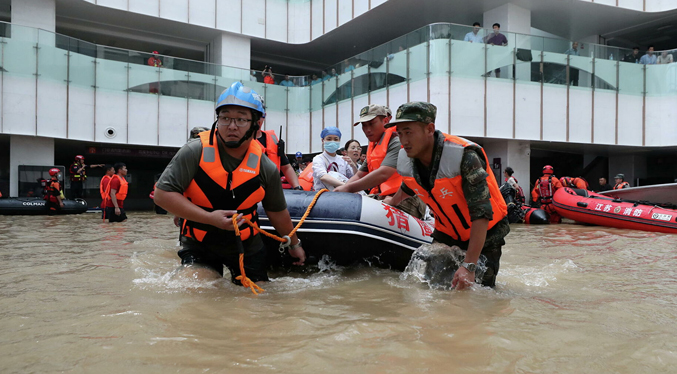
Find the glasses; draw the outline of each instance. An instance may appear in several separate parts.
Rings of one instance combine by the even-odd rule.
[[[229,125],[234,122],[238,127],[243,127],[247,125],[248,123],[252,121],[251,119],[237,118],[233,118],[220,116],[219,115],[218,120],[219,125],[223,125],[225,126]]]
[[[349,150],[361,150],[361,147],[359,146],[352,146],[347,149]]]

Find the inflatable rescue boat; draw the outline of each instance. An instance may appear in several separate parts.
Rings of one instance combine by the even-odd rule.
[[[45,215],[49,214],[49,210],[45,205],[45,200],[38,197],[25,197],[21,198],[6,198],[0,199],[0,215]],[[79,214],[87,211],[87,202],[82,199],[77,199],[73,200],[63,200],[64,206],[57,214]]]
[[[619,228],[668,233],[677,233],[677,210],[659,206],[647,202],[617,199],[581,189],[559,188],[553,198],[555,209],[561,216],[578,222]]]
[[[549,216],[544,210],[528,206],[517,200],[516,195],[516,191],[513,187],[506,183],[499,187],[508,209],[508,222],[513,223],[540,224],[549,224]]]
[[[374,266],[402,271],[408,264],[412,254],[417,248],[432,241],[433,224],[416,218],[394,207],[359,194],[326,192],[321,194],[304,222],[297,232],[310,263],[316,261],[327,255],[338,265],[345,266],[361,262],[367,263]],[[298,223],[315,197],[316,192],[293,190],[284,190],[287,206],[294,225]],[[258,205],[259,226],[267,231],[276,233],[262,207]],[[280,243],[264,236],[263,238],[270,252],[277,252]],[[283,265],[281,256],[269,256],[272,265]]]

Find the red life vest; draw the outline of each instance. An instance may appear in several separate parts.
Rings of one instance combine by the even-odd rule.
[[[462,188],[461,161],[466,147],[481,150],[485,163],[489,165],[486,155],[480,146],[465,139],[447,134],[443,134],[445,138],[440,164],[436,178],[431,190],[427,190],[418,184],[412,165],[414,160],[408,158],[404,150],[400,150],[398,157],[398,171],[406,185],[418,195],[433,211],[435,215],[435,229],[448,235],[453,239],[466,242],[470,239],[471,222],[469,210]],[[493,217],[489,223],[489,229],[507,215],[507,208],[491,168],[488,167],[486,179],[491,196],[490,201],[493,212]]]
[[[58,197],[61,195],[60,184],[58,181],[59,180],[51,179],[46,181],[44,190],[43,191],[43,199],[50,202],[54,203],[58,202]]]
[[[522,203],[523,205],[526,201],[525,195],[522,188],[519,184],[518,180],[514,177],[509,177],[505,179],[506,184],[507,182],[509,179],[509,178],[513,178],[517,184],[518,187],[516,191],[516,201]]]
[[[200,159],[199,168],[184,194],[192,203],[207,211],[222,210],[236,210],[258,226],[257,204],[263,200],[265,193],[259,177],[261,160],[263,153],[263,148],[259,142],[251,141],[245,157],[237,168],[230,173],[225,170],[222,164],[217,143],[217,132],[211,140],[209,132],[201,132],[200,137],[202,144],[202,154]],[[184,220],[181,230],[181,236],[189,237],[206,244],[222,245],[226,242],[236,240],[234,231],[222,230],[210,225],[188,220]],[[245,223],[240,228],[241,240],[246,240],[255,236],[258,233]]]
[[[298,177],[299,183],[303,190],[308,191],[312,191],[314,183],[313,174],[313,168],[312,170],[313,162],[307,164],[306,168],[302,171]]]
[[[278,147],[278,140],[273,130],[261,131],[266,138],[266,145],[264,149],[265,153],[268,157],[276,166],[279,172],[281,165],[281,159],[278,153],[279,152]],[[263,146],[263,144],[259,142],[259,144]]]
[[[105,175],[101,178],[100,185],[100,194],[103,200],[106,200],[107,196],[106,193],[106,189],[112,178],[110,175]]]
[[[78,175],[77,171],[80,167],[80,165],[76,163],[72,163],[71,166],[69,170],[70,176],[71,181],[83,181],[87,179],[86,172],[86,168],[81,169],[83,170]]]
[[[553,186],[552,181],[553,175],[549,175],[547,179],[542,176],[537,183],[539,193],[539,197],[541,204],[548,204],[552,202],[552,196],[554,195],[555,189]]]
[[[367,166],[370,173],[374,171],[380,167],[387,153],[389,141],[396,132],[395,126],[390,128],[386,129],[380,143],[372,142],[369,143],[367,153]],[[379,194],[384,196],[391,195],[397,192],[402,182],[402,177],[396,172],[388,179],[376,187],[372,188],[370,193],[375,194]]]

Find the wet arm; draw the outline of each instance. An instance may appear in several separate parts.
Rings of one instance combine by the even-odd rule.
[[[369,189],[377,186],[389,179],[392,175],[396,173],[396,168],[386,166],[382,166],[377,169],[356,181],[350,181],[344,185],[343,192],[357,192],[363,190]],[[358,176],[360,173],[358,171]]]

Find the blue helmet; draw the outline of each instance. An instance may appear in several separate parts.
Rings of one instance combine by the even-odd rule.
[[[337,135],[340,139],[342,134],[338,128],[333,126],[328,126],[323,129],[320,134],[322,139],[329,135]]]
[[[217,101],[215,109],[217,116],[220,108],[227,105],[234,105],[249,108],[260,112],[263,117],[265,114],[265,110],[263,106],[263,100],[260,95],[250,88],[245,86],[239,81],[234,83],[227,89],[222,92]]]

